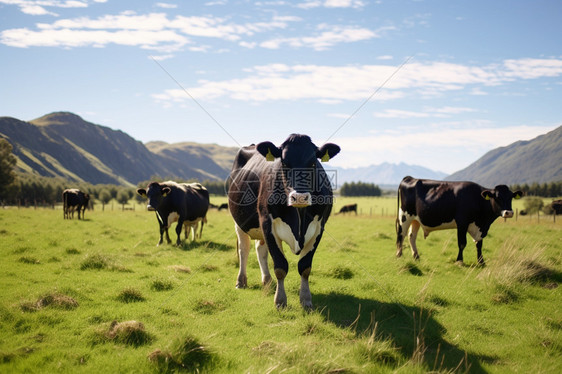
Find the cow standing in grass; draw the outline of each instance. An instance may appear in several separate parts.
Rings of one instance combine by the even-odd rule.
[[[506,185],[499,185],[492,189],[488,189],[472,182],[450,182],[418,179],[407,176],[401,181],[398,191],[398,217],[396,221],[397,241],[397,257],[401,257],[404,235],[409,231],[409,240],[413,257],[418,260],[419,256],[416,245],[416,239],[418,231],[421,227],[426,238],[432,231],[457,228],[458,253],[457,261],[463,263],[463,251],[467,243],[466,234],[470,234],[476,243],[478,264],[484,264],[482,253],[483,238],[487,235],[490,226],[497,217],[510,218],[514,215],[511,204],[512,199],[518,199],[524,194],[520,191],[512,192]]]
[[[142,188],[137,189],[137,193],[141,196],[148,199],[147,210],[155,211],[160,230],[160,238],[157,246],[163,243],[163,236],[165,232],[167,243],[171,243],[168,232],[168,228],[177,221],[176,231],[177,235],[176,245],[180,247],[181,243],[180,237],[183,225],[186,229],[186,240],[188,236],[188,227],[193,235],[193,241],[197,237],[196,232],[198,224],[201,224],[199,238],[201,237],[204,225],[206,222],[206,216],[209,206],[209,194],[206,188],[199,183],[181,184],[171,181],[161,183],[155,182],[151,182],[146,189]]]
[[[84,213],[89,203],[90,198],[89,194],[83,192],[78,189],[65,189],[62,194],[63,204],[63,219],[70,219],[74,217],[74,211],[77,211],[78,215],[78,219],[80,219],[80,215],[82,212],[82,219],[84,219]]]
[[[287,305],[284,281],[288,271],[288,264],[282,249],[282,242],[287,243],[293,253],[299,256],[298,271],[301,276],[300,301],[303,307],[312,309],[312,300],[308,280],[314,254],[319,243],[332,208],[332,189],[327,175],[318,159],[326,162],[340,152],[339,146],[328,143],[319,148],[313,144],[309,136],[292,134],[279,148],[270,142],[263,142],[259,144],[241,148],[235,158],[228,185],[229,209],[235,221],[235,228],[238,238],[240,267],[236,287],[243,288],[247,286],[246,268],[251,239],[256,239],[256,250],[264,284],[270,283],[271,279],[267,262],[269,252],[273,260],[274,272],[277,279],[277,286],[274,299],[275,305],[279,308]]]

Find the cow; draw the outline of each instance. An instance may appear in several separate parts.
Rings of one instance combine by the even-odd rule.
[[[90,198],[89,194],[83,192],[78,189],[65,189],[62,194],[63,206],[63,219],[70,219],[74,217],[74,211],[76,210],[78,213],[78,219],[80,219],[80,214],[82,211],[82,220],[84,217],[85,209],[88,207]]]
[[[228,203],[224,203],[219,206],[218,207],[218,211],[220,211],[224,209],[228,209]]]
[[[333,193],[328,176],[318,159],[326,162],[339,153],[341,147],[328,142],[318,149],[307,135],[291,134],[279,147],[268,141],[241,148],[235,157],[228,183],[229,210],[235,222],[235,230],[238,238],[239,270],[235,288],[247,288],[247,279],[246,270],[251,238],[255,240],[257,256],[264,286],[272,281],[267,262],[269,253],[273,260],[274,271],[277,281],[274,303],[278,309],[288,305],[283,281],[288,273],[288,262],[282,250],[282,242],[287,243],[292,252],[299,256],[298,270],[301,277],[300,294],[300,302],[303,307],[308,309],[312,308],[312,300],[308,280],[314,255],[323,233],[332,208]]]
[[[357,204],[347,204],[349,205],[345,205],[341,208],[340,209],[338,213],[335,214],[340,214],[350,212],[355,212],[355,215],[357,215]]]
[[[552,200],[551,206],[552,210],[555,215],[559,215],[562,214],[562,200],[554,200],[553,202]]]
[[[186,234],[186,241],[188,238],[188,227],[193,234],[192,238],[194,241],[197,237],[196,232],[198,224],[201,223],[199,238],[202,236],[203,227],[206,222],[206,215],[209,208],[209,194],[206,188],[199,183],[181,184],[171,181],[167,181],[162,183],[154,182],[149,183],[146,189],[142,188],[137,189],[137,193],[141,196],[148,199],[147,210],[155,211],[160,230],[160,237],[157,247],[163,243],[163,234],[165,233],[168,245],[171,241],[168,232],[168,228],[177,220],[177,225],[175,229],[177,236],[176,246],[180,246],[181,242],[180,237],[183,225],[185,226]]]
[[[419,228],[423,229],[425,239],[432,231],[457,228],[458,251],[457,262],[463,263],[463,251],[467,243],[466,237],[467,231],[476,243],[478,264],[484,265],[482,250],[483,239],[487,234],[491,224],[497,217],[509,218],[513,217],[512,199],[518,199],[524,194],[520,191],[512,192],[506,185],[499,185],[492,189],[488,189],[472,182],[452,182],[418,179],[408,176],[400,182],[398,190],[398,217],[396,221],[397,238],[396,242],[397,250],[396,256],[401,257],[404,236],[410,227],[409,240],[414,259],[419,259],[416,243],[416,238]]]

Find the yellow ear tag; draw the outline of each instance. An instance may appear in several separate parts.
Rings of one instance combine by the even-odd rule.
[[[490,196],[489,195],[485,195],[485,200],[490,200]]]
[[[268,153],[266,155],[266,160],[269,161],[274,161],[275,159],[275,158],[271,152],[271,151],[268,147]]]
[[[328,162],[330,159],[330,157],[328,153],[328,149],[323,157],[322,155],[321,161],[324,162]]]

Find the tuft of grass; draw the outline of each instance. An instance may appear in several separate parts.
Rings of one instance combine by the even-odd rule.
[[[133,288],[125,288],[125,289],[121,291],[117,297],[117,300],[126,303],[141,302],[146,300],[147,299],[143,296],[141,292]]]
[[[74,255],[82,253],[77,249],[75,248],[67,248],[66,251],[67,254]]]
[[[78,303],[76,300],[69,296],[55,292],[41,296],[37,301],[33,302],[25,302],[20,304],[21,310],[25,312],[34,312],[47,307],[52,307],[57,309],[66,310],[72,310],[78,307]]]
[[[147,332],[143,323],[134,320],[121,322],[114,321],[111,322],[108,328],[103,328],[98,330],[95,335],[95,342],[113,342],[138,347],[150,343],[153,339],[151,335]]]
[[[152,281],[150,288],[154,291],[167,291],[173,289],[173,283],[170,281],[157,279],[157,280]]]
[[[97,254],[93,255],[89,255],[85,258],[81,264],[80,269],[83,270],[99,270],[108,268],[109,264],[109,260],[104,256]]]
[[[40,264],[40,261],[37,259],[33,257],[25,256],[21,256],[18,261],[22,263],[29,264]]]
[[[155,365],[159,373],[170,373],[183,371],[196,372],[209,371],[215,358],[214,354],[209,348],[202,344],[195,338],[188,336],[184,338],[176,340],[170,349],[165,351],[157,349],[148,355],[149,361]]]
[[[343,279],[345,280],[350,279],[354,277],[354,273],[352,269],[348,267],[342,266],[338,266],[334,268],[328,273],[331,277],[338,279]]]
[[[535,245],[529,248],[525,248],[525,243],[515,238],[504,242],[500,248],[497,256],[479,276],[484,279],[493,291],[491,299],[493,303],[500,304],[504,304],[516,302],[520,300],[523,288],[521,286],[536,284],[549,284],[548,282],[557,276],[555,271],[545,264],[544,254],[545,248],[540,246]]]
[[[411,261],[409,261],[400,267],[399,273],[409,273],[412,275],[418,276],[422,276],[423,274],[422,270],[415,263]]]

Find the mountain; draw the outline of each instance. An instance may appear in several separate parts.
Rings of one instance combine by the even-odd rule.
[[[9,117],[0,117],[0,136],[7,139],[13,145],[13,152],[18,159],[17,168],[21,172],[53,177],[61,177],[75,181],[83,181],[95,184],[102,183],[112,184],[135,185],[156,175],[164,177],[185,179],[196,178],[200,180],[223,180],[232,165],[225,166],[225,154],[230,154],[233,159],[236,149],[211,145],[207,152],[199,152],[197,146],[188,143],[177,145],[168,145],[162,142],[151,145],[155,152],[151,151],[148,147],[121,131],[87,122],[77,115],[66,112],[55,112],[28,122]],[[217,153],[218,163],[212,160],[212,155]],[[173,160],[174,153],[181,159]]]
[[[524,184],[553,182],[562,180],[562,125],[555,130],[528,141],[519,141],[505,147],[501,147],[490,151],[468,167],[447,177],[446,180],[469,180],[490,187],[500,184]]]
[[[337,184],[340,186],[346,182],[360,181],[370,183],[374,183],[382,187],[398,186],[403,177],[409,175],[417,177],[415,178],[442,179],[448,175],[442,172],[431,170],[422,166],[410,165],[403,163],[396,164],[382,163],[382,164],[356,168],[332,168],[325,165],[326,170],[335,169],[337,173]]]

